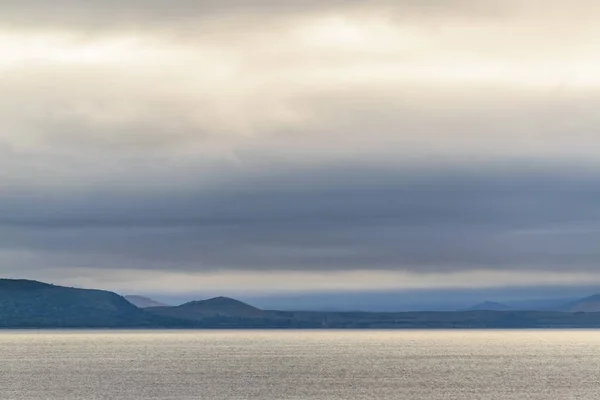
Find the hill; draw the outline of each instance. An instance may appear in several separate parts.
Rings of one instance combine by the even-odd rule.
[[[139,308],[160,307],[164,307],[169,305],[161,303],[147,297],[136,295],[127,295],[123,297],[132,304]]]
[[[512,307],[509,306],[501,303],[489,301],[487,301],[482,303],[474,305],[474,306],[466,310],[469,311],[505,311],[512,310]]]
[[[147,310],[158,315],[186,319],[194,323],[197,328],[233,328],[237,329],[252,328],[264,328],[319,329],[323,328],[338,329],[434,329],[539,328],[585,328],[600,327],[600,313],[567,313],[552,311],[529,311],[479,310],[448,312],[330,312],[262,310],[234,299],[219,297],[213,299],[191,302],[175,307],[154,307]]]
[[[570,312],[600,312],[600,293],[592,296],[587,297],[574,301],[565,303],[557,308],[557,311]]]
[[[503,303],[510,307],[514,310],[533,311],[549,311],[556,310],[561,306],[565,304],[573,302],[579,299],[577,298],[546,298],[542,299],[538,299],[516,300],[510,301]]]
[[[63,328],[87,327],[91,328],[110,327],[149,327],[190,326],[189,322],[161,317],[147,313],[133,305],[122,297],[112,292],[97,290],[80,289],[53,285],[36,281],[0,279],[0,327],[9,328]]]
[[[174,307],[154,307],[147,310],[150,312],[161,315],[192,320],[200,320],[212,317],[247,318],[261,318],[267,316],[264,311],[243,302],[231,298],[223,297],[217,297],[210,299],[190,302]]]

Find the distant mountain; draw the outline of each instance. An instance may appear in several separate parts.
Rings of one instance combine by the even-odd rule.
[[[123,297],[132,304],[139,308],[160,307],[168,306],[167,304],[161,303],[147,297],[136,295],[127,295]]]
[[[586,297],[575,301],[569,302],[557,307],[557,311],[570,312],[600,312],[600,293],[592,296]]]
[[[555,298],[537,299],[519,300],[507,301],[503,303],[515,310],[534,311],[547,311],[556,310],[560,307],[568,303],[574,302],[579,299],[576,297],[570,297],[568,298]]]
[[[189,326],[189,322],[162,317],[147,313],[133,305],[122,297],[112,292],[97,290],[80,289],[57,286],[36,281],[0,279],[0,327],[21,328],[98,327],[148,327]]]
[[[184,318],[190,320],[201,320],[212,317],[252,318],[263,318],[266,314],[264,311],[243,302],[231,298],[223,297],[218,297],[210,299],[190,302],[174,307],[156,307],[150,308],[147,310],[158,315],[169,316],[179,318]]]
[[[513,308],[505,304],[499,303],[498,302],[486,301],[487,302],[480,303],[475,305],[467,310],[468,311],[505,311],[512,310]]]
[[[0,279],[0,328],[148,328],[249,329],[253,328],[304,329],[332,328],[337,329],[446,329],[459,328],[463,329],[508,328],[600,328],[600,312],[579,312],[596,310],[600,300],[600,295],[570,303],[564,310],[573,312],[508,310],[501,312],[486,310],[443,312],[331,312],[262,310],[237,300],[223,297],[191,302],[175,307],[153,307],[141,309],[113,292],[62,287],[34,281]],[[483,303],[483,308],[498,308],[497,303]]]

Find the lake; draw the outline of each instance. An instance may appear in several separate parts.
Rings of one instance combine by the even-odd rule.
[[[600,331],[561,330],[526,331],[8,331],[0,332],[0,398],[4,400],[95,399],[135,400],[148,399],[324,399],[437,399],[596,399],[600,392]]]

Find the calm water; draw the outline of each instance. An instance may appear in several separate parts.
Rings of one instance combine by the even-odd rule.
[[[109,399],[114,400],[149,399],[437,399],[600,399],[600,331],[315,331],[115,332],[58,331],[54,332],[0,332],[0,399]]]

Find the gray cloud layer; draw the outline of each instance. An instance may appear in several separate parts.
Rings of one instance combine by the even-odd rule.
[[[527,271],[530,285],[554,272],[595,272],[600,253],[598,246],[599,104],[597,1],[580,0],[575,7],[559,0],[340,1],[106,1],[93,3],[75,0],[10,0],[0,3],[0,120],[0,264],[14,273],[80,274],[95,279],[105,271],[131,270],[140,274],[204,274],[240,272],[263,274],[294,271],[313,273],[361,271],[407,272],[422,276],[484,270],[496,273]],[[343,284],[359,286],[369,276],[351,277]],[[386,275],[370,282],[370,290],[387,279]]]
[[[334,172],[318,169],[229,184],[213,189],[123,195],[107,192],[93,194],[48,197],[8,196],[2,198],[0,222],[3,248],[30,250],[75,266],[89,265],[95,268],[112,268],[122,266],[143,270],[163,269],[187,271],[260,270],[392,270],[422,272],[445,272],[481,269],[595,270],[600,251],[597,245],[600,234],[600,177],[552,173],[501,173],[491,171],[477,174],[458,171],[452,174],[439,172],[410,173],[400,170],[354,172],[350,169]]]

